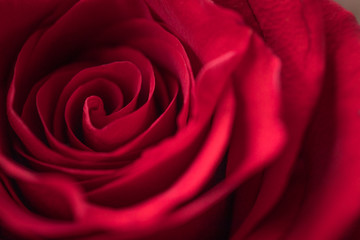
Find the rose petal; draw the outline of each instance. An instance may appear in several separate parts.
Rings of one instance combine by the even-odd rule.
[[[59,176],[34,175],[27,172],[20,167],[4,157],[1,157],[1,165],[8,175],[15,179],[23,198],[27,199],[26,204],[32,208],[37,213],[47,217],[66,220],[80,218],[84,213],[84,211],[82,203],[83,201],[81,197],[79,189],[75,187],[75,185],[67,179]]]
[[[309,180],[309,192],[304,201],[303,210],[289,238],[298,239],[339,239],[345,238],[344,234],[351,226],[358,228],[356,224],[360,211],[360,188],[359,176],[360,166],[358,160],[360,156],[359,147],[360,122],[359,118],[360,92],[358,81],[360,77],[359,64],[357,60],[360,56],[360,33],[359,26],[354,16],[334,3],[325,0],[320,2],[324,15],[328,58],[326,71],[327,71],[325,86],[323,91],[324,97],[323,101],[319,102],[318,109],[319,113],[313,120],[312,130],[322,124],[322,128],[318,128],[318,132],[309,132],[307,145],[304,151],[312,170]],[[329,121],[335,125],[327,125],[329,115],[335,118]],[[357,235],[348,237],[355,240]],[[319,147],[315,149],[310,145],[315,145]],[[326,101],[330,96],[333,101]],[[328,140],[330,134],[333,140]]]
[[[254,206],[247,219],[242,224],[236,238],[242,238],[253,229],[260,220],[272,209],[279,199],[285,188],[290,176],[292,168],[299,152],[305,129],[308,123],[321,89],[324,64],[324,59],[322,27],[322,22],[318,14],[320,10],[318,4],[313,1],[282,1],[280,4],[273,1],[259,1],[254,0],[248,2],[258,22],[266,42],[280,58],[282,62],[281,83],[283,110],[283,115],[286,126],[288,137],[287,144],[283,152],[275,164],[268,169],[265,173],[262,186]]]

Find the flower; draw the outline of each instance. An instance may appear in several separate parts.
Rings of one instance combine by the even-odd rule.
[[[357,80],[360,74],[359,66],[356,61],[360,54],[359,28],[353,16],[327,0],[316,1],[226,0],[131,0],[38,0],[22,1],[0,2],[0,76],[1,80],[0,103],[0,205],[1,239],[44,239],[335,239],[343,237],[355,239],[360,203],[358,149],[360,124],[358,110],[360,101]]]

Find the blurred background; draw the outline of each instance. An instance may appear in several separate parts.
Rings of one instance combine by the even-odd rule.
[[[354,14],[357,18],[358,22],[360,22],[360,0],[334,0],[343,6],[345,8],[350,11],[354,13]]]

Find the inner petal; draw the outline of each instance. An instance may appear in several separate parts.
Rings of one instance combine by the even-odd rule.
[[[88,82],[76,89],[67,102],[65,110],[65,120],[67,129],[68,139],[71,144],[77,147],[85,150],[88,149],[81,141],[82,137],[81,122],[82,124],[83,106],[90,103],[90,109],[94,110],[94,117],[92,121],[95,126],[102,126],[104,123],[104,116],[109,113],[123,106],[124,99],[123,94],[118,85],[111,81],[103,78],[98,78]]]
[[[137,103],[137,99],[141,88],[141,75],[139,71],[135,65],[130,62],[122,61],[98,66],[85,69],[72,78],[65,87],[62,92],[60,96],[55,110],[53,126],[54,131],[53,133],[55,137],[61,136],[66,130],[64,124],[64,116],[66,105],[69,99],[76,89],[83,84],[89,81],[93,80],[97,78],[103,78],[113,82],[120,88],[123,94],[124,100],[124,104],[129,104],[135,108]],[[80,108],[82,113],[83,102]]]

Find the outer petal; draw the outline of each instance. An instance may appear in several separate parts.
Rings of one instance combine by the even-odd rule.
[[[322,100],[319,104],[305,143],[304,154],[309,165],[309,192],[304,201],[304,205],[298,220],[295,224],[294,228],[288,238],[293,239],[343,239],[346,231],[351,227],[359,229],[358,221],[360,214],[360,182],[359,178],[360,166],[360,119],[359,115],[360,103],[360,66],[359,62],[360,56],[360,28],[354,16],[337,5],[327,0],[321,1],[325,24],[327,59],[325,83]],[[358,239],[359,235],[350,235],[348,239]]]
[[[208,62],[217,57],[235,49],[246,49],[247,43],[251,34],[251,30],[244,25],[239,15],[227,10],[218,7],[210,1],[202,1],[198,0],[192,1],[187,0],[183,1],[176,1],[146,0],[155,13],[158,14],[168,28],[180,39],[190,46],[191,50],[195,53],[202,63]]]
[[[359,63],[359,27],[353,17],[335,4],[325,1],[245,1],[220,0],[215,2],[239,12],[246,18],[246,22],[253,27],[261,29],[260,33],[279,56],[284,64],[283,69],[284,114],[289,134],[289,142],[285,150],[288,154],[283,155],[276,164],[267,171],[262,179],[263,185],[259,193],[255,192],[257,200],[248,218],[235,227],[234,239],[241,239],[252,230],[247,238],[252,239],[342,239],[345,230],[352,226],[354,235],[345,235],[350,239],[358,239],[359,199],[359,182],[358,178],[359,168],[359,152],[357,147],[359,143],[359,117],[357,113],[359,108]],[[239,203],[243,203],[246,197],[241,197],[248,192],[239,192]],[[257,226],[260,220],[270,211],[272,212]],[[253,186],[259,185],[254,177]],[[320,73],[326,63],[324,74]],[[282,191],[287,184],[286,191]],[[301,69],[301,74],[296,74]],[[324,77],[324,82],[319,81]]]
[[[268,46],[280,57],[282,64],[281,81],[282,105],[282,112],[288,136],[288,141],[282,153],[273,165],[265,171],[260,189],[256,196],[256,202],[244,222],[235,222],[234,229],[238,229],[235,238],[241,239],[255,227],[274,206],[281,196],[289,180],[290,175],[300,149],[305,130],[313,111],[321,89],[324,64],[324,40],[322,24],[322,20],[318,13],[322,11],[317,1],[306,0],[302,1],[287,0],[283,1],[261,0],[249,0],[247,4],[235,4],[235,1],[216,1],[223,5],[243,13],[252,11],[253,15],[243,15],[250,18],[245,21],[255,27],[260,26],[260,32]],[[246,197],[239,192],[238,201],[243,202]]]
[[[0,74],[1,84],[5,84],[5,79],[11,72],[11,66],[16,59],[16,55],[22,45],[29,35],[37,28],[49,24],[62,14],[76,2],[76,0],[64,0],[66,1],[57,0],[53,1],[49,0],[29,0],[31,1],[22,0],[10,1],[2,0],[0,3],[0,23],[2,24],[0,28]]]

